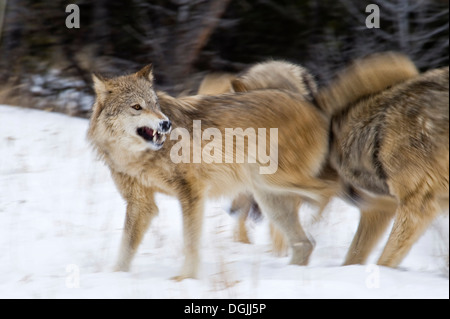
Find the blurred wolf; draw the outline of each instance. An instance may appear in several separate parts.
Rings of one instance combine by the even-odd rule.
[[[238,75],[228,74],[209,74],[204,78],[199,87],[198,94],[215,95],[232,92],[245,92],[262,89],[274,89],[285,90],[299,94],[306,100],[313,103],[314,101],[314,96],[317,92],[317,85],[311,73],[305,68],[299,65],[280,60],[271,60],[260,63],[257,63]],[[235,239],[240,242],[246,243],[250,242],[247,231],[246,222],[248,216],[253,216],[256,220],[262,215],[258,205],[251,194],[247,193],[241,193],[232,202],[230,210],[232,214],[238,213],[238,222],[235,232]],[[272,241],[272,251],[277,255],[283,255],[287,254],[288,245],[282,233],[278,231],[274,225],[270,222],[270,234]]]
[[[375,197],[391,197],[396,204],[395,209],[380,207],[377,211],[367,210],[361,215],[361,222],[346,259],[346,264],[363,263],[373,247],[388,225],[391,218],[395,215],[394,225],[378,264],[395,268],[438,213],[448,208],[449,188],[449,67],[437,69],[418,75],[416,68],[408,58],[400,54],[383,52],[357,61],[352,65],[342,71],[330,85],[320,90],[317,96],[319,107],[331,118],[330,141],[330,164],[338,173],[344,184],[350,189],[366,192]],[[361,202],[358,196],[353,196],[355,203]]]
[[[93,75],[96,97],[90,122],[88,137],[96,151],[109,167],[117,188],[127,203],[125,226],[116,270],[127,270],[148,226],[158,210],[154,200],[154,193],[161,192],[178,197],[182,208],[185,257],[180,276],[175,279],[193,278],[197,276],[199,261],[199,248],[204,202],[207,197],[230,195],[248,191],[253,194],[268,216],[287,237],[292,253],[291,264],[306,264],[313,248],[299,222],[297,214],[300,196],[310,197],[321,206],[333,190],[328,183],[316,178],[323,167],[327,154],[328,122],[320,110],[298,94],[276,90],[253,91],[248,93],[225,94],[217,96],[198,96],[175,98],[163,93],[154,91],[151,65],[136,73],[109,79]],[[278,128],[278,170],[272,174],[260,174],[258,163],[174,163],[171,156],[178,135],[172,134],[167,138],[172,129],[175,134],[178,128],[189,132],[190,154],[195,156],[193,147],[193,120],[201,120],[202,133],[209,128],[218,130],[223,134],[226,128]],[[233,142],[233,159],[243,146]],[[201,139],[202,147],[211,142]]]
[[[336,182],[336,194],[359,208],[361,213],[360,223],[344,264],[363,263],[397,212],[397,218],[393,231],[379,264],[394,267],[398,264],[438,211],[448,209],[448,67],[421,75],[408,57],[398,53],[388,52],[361,59],[340,73],[332,83],[315,94],[312,100],[330,119],[332,131],[330,135],[330,161],[318,177]],[[234,202],[231,208],[245,210],[258,204],[249,196],[241,195]],[[265,83],[259,82],[253,89],[284,87],[283,82],[276,82],[277,76],[269,77],[278,71],[268,69],[265,78],[276,80]],[[290,73],[289,78],[291,82],[304,83],[301,75]],[[248,91],[244,84],[230,85],[236,90]],[[259,68],[259,73],[264,72],[264,68]]]

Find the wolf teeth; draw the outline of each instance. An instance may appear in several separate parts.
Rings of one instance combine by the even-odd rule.
[[[156,144],[162,142],[162,137],[166,135],[167,134],[158,131],[154,131],[154,135],[151,136],[151,141]]]

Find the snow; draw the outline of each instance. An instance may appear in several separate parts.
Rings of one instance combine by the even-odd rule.
[[[226,213],[229,203],[227,199],[208,202],[205,213],[200,278],[175,282],[169,278],[178,274],[183,259],[180,206],[174,198],[158,195],[157,200],[160,212],[148,231],[133,262],[131,271],[127,273],[111,271],[117,256],[125,213],[125,204],[116,190],[106,166],[96,159],[86,140],[88,121],[58,114],[0,105],[0,298],[449,298],[448,258],[449,226],[448,213],[439,217],[416,244],[398,269],[390,269],[373,265],[380,253],[387,235],[372,254],[368,265],[341,266],[358,223],[358,212],[338,199],[334,200],[320,221],[315,221],[313,208],[306,205],[300,210],[300,217],[306,230],[317,245],[307,267],[288,265],[289,257],[276,257],[271,254],[267,220],[257,223],[248,222],[252,245],[233,242],[233,229],[236,221]]]

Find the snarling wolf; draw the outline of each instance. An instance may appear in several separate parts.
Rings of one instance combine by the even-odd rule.
[[[226,195],[232,196],[244,192],[250,192],[268,216],[287,237],[292,253],[291,264],[306,264],[313,247],[300,225],[297,214],[300,196],[312,199],[320,206],[330,197],[333,190],[327,182],[317,178],[326,160],[328,140],[328,121],[321,111],[294,91],[266,90],[210,96],[197,96],[174,98],[162,92],[154,92],[152,68],[148,66],[136,73],[108,79],[93,75],[96,97],[90,122],[88,137],[97,153],[109,167],[116,186],[127,203],[125,227],[117,266],[117,270],[127,270],[142,238],[152,219],[159,212],[154,199],[154,193],[160,192],[175,196],[180,200],[182,211],[185,258],[180,275],[175,279],[194,278],[198,275],[200,237],[202,225],[205,198]],[[227,128],[277,129],[277,170],[272,174],[260,174],[261,163],[248,162],[244,163],[187,162],[175,163],[171,159],[172,148],[178,141],[173,139],[178,128],[187,131],[193,140],[193,122],[197,120],[201,120],[203,134],[207,129],[216,130],[225,136]],[[236,142],[230,155],[224,152],[223,156],[233,156],[244,148],[246,152],[250,147]],[[202,148],[212,142],[201,138]],[[193,143],[189,143],[191,156],[195,156]]]
[[[330,164],[335,169],[346,188],[350,190],[350,196],[357,205],[363,205],[354,191],[359,191],[384,200],[392,199],[395,205],[389,204],[379,205],[375,208],[363,209],[360,224],[346,259],[346,264],[361,263],[365,261],[371,250],[394,216],[395,220],[390,236],[378,263],[385,266],[395,267],[399,264],[415,242],[439,212],[448,208],[449,188],[449,68],[447,67],[419,74],[413,63],[406,56],[396,53],[389,52],[377,54],[355,61],[352,65],[340,72],[330,84],[319,91],[316,98],[319,106],[331,119],[330,132]]]

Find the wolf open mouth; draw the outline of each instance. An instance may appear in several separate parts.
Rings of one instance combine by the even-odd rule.
[[[161,147],[163,145],[166,138],[166,134],[163,133],[145,126],[143,127],[139,127],[137,130],[137,134],[143,138],[144,140],[153,144],[157,147]]]

